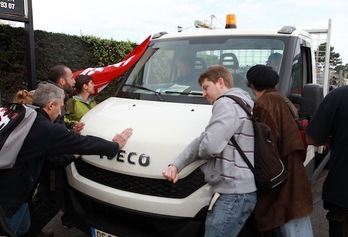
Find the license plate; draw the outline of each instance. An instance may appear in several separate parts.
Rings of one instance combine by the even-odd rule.
[[[94,237],[117,237],[117,236],[110,234],[94,228],[91,228],[91,236]]]

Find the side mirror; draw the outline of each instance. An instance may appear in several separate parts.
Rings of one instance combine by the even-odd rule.
[[[313,115],[317,109],[323,98],[323,88],[321,85],[317,84],[308,84],[304,86],[302,93],[301,104],[299,112],[300,117],[309,116],[313,116]]]

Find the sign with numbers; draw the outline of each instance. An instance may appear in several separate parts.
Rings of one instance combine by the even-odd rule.
[[[27,17],[25,6],[27,6],[27,0],[0,0],[0,14],[4,14],[20,16],[21,17]]]

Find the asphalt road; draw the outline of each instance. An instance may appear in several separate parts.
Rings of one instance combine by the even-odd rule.
[[[321,174],[316,182],[312,184],[312,188],[313,198],[314,207],[313,212],[311,216],[312,223],[314,235],[314,237],[327,237],[328,235],[328,222],[326,218],[326,215],[327,211],[323,209],[323,204],[321,198],[322,189],[322,185],[326,177],[327,170]]]
[[[322,204],[321,196],[321,192],[322,184],[325,178],[326,173],[322,173],[319,177],[317,181],[312,185],[313,198],[314,206],[314,210],[311,216],[312,224],[313,225],[314,237],[328,237],[328,223],[325,217],[327,211],[323,209]],[[61,224],[60,215],[58,214],[45,228],[45,230],[49,229],[54,231],[56,237],[88,237],[88,235],[82,232],[75,228],[71,229],[64,229]]]

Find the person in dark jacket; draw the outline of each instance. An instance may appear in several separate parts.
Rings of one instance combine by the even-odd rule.
[[[65,167],[71,163],[80,156],[76,155],[61,155],[59,156],[54,156],[46,157],[44,165],[40,177],[40,192],[36,192],[40,198],[35,197],[32,202],[34,207],[31,211],[31,224],[27,233],[20,237],[29,237],[34,236],[38,237],[53,236],[55,233],[48,231],[42,231],[43,227],[55,216],[60,209],[64,201],[65,173],[59,170],[64,170]],[[29,91],[23,90],[19,90],[14,97],[13,103],[17,103],[31,105],[32,103],[32,97],[35,91],[36,90]],[[61,182],[56,182],[59,176],[61,178]],[[58,177],[57,175],[56,170],[58,170]],[[52,183],[52,178],[55,182]]]
[[[347,145],[348,141],[348,86],[346,85],[335,89],[328,93],[320,104],[313,117],[309,123],[307,129],[307,143],[315,145],[325,145],[327,149],[331,149],[329,168],[328,174],[324,182],[322,192],[323,206],[325,210],[328,210],[326,217],[329,222],[329,237],[348,237],[348,177],[347,173],[348,169],[348,161],[347,157],[348,149]]]
[[[120,148],[124,146],[129,138],[132,134],[133,130],[128,128],[113,137],[111,142],[102,138],[91,136],[84,136],[70,130],[59,124],[53,123],[56,118],[61,115],[61,108],[64,104],[64,99],[65,95],[63,90],[49,83],[41,83],[36,90],[33,96],[33,105],[38,106],[37,110],[37,116],[20,150],[15,164],[13,168],[6,170],[1,170],[0,175],[0,188],[1,192],[0,199],[0,205],[6,217],[7,222],[17,236],[23,234],[28,230],[30,223],[28,205],[32,192],[35,187],[46,157],[67,154],[84,154],[89,155],[94,154],[112,157],[116,156]]]
[[[280,233],[284,237],[313,237],[313,232],[310,217],[313,208],[311,188],[303,163],[305,159],[304,145],[296,123],[291,113],[297,113],[295,106],[275,88],[279,81],[279,77],[278,73],[268,66],[262,65],[255,65],[248,70],[247,75],[247,85],[251,88],[257,99],[253,109],[253,114],[261,122],[267,125],[271,128],[271,132],[280,153],[283,162],[287,171],[287,178],[282,184],[272,189],[266,190],[258,190],[257,195],[257,202],[254,211],[254,216],[259,230],[263,232],[263,236],[272,236],[273,232]]]
[[[45,232],[42,231],[43,227],[61,210],[61,220],[64,228],[72,228],[73,226],[70,222],[68,216],[65,212],[64,204],[66,197],[65,198],[66,176],[65,167],[75,160],[75,156],[71,153],[66,155],[46,157],[44,165],[39,179],[39,183],[31,206],[31,225],[29,231],[24,237],[35,237],[39,234],[42,236],[52,236],[53,233]],[[75,83],[71,69],[64,65],[54,65],[49,71],[47,82],[52,84],[64,90],[65,93],[64,104],[61,109],[62,110],[61,115],[54,121],[66,127],[64,116],[66,112],[65,104],[69,97],[69,96],[73,94]],[[80,132],[84,128],[84,123],[77,123],[71,129],[76,132]]]

